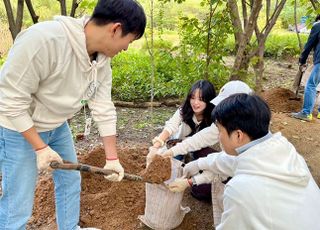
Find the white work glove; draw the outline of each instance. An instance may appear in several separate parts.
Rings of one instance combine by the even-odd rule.
[[[155,156],[155,155],[159,155],[163,156],[163,148],[159,149],[152,146],[153,147],[149,147],[149,151],[146,157],[146,162],[147,166],[152,162]]]
[[[166,150],[163,154],[161,154],[163,157],[167,157],[172,158],[174,155],[171,149]]]
[[[116,160],[106,160],[106,165],[105,163],[104,169],[111,170],[118,172],[107,176],[103,176],[106,177],[104,178],[110,181],[121,181],[123,179],[124,175],[124,170],[118,159],[114,159]]]
[[[154,158],[157,153],[158,155],[158,148],[156,148],[152,146],[153,147],[149,147],[149,151],[146,157],[146,162],[147,166],[151,163]]]
[[[63,161],[59,154],[53,150],[48,146],[40,150],[36,151],[37,161],[37,166],[38,170],[42,171],[43,170],[47,170],[49,171],[53,169],[50,167],[50,163],[54,161],[56,161],[60,163],[63,163]]]
[[[191,184],[189,183],[187,178],[181,177],[183,178],[178,178],[173,181],[173,182],[168,185],[169,190],[172,192],[183,192],[186,188],[191,187]]]
[[[187,178],[188,178],[195,175],[199,173],[200,169],[198,165],[198,160],[194,160],[196,161],[193,161],[187,164],[183,167],[183,175]]]
[[[213,180],[214,178],[214,174],[211,172],[206,170],[201,173],[199,173],[194,176],[193,175],[193,179],[196,185],[206,184],[210,184]]]

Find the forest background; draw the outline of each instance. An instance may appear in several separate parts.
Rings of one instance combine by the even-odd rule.
[[[310,28],[319,8],[318,2],[313,0],[243,0],[239,1],[233,0],[224,1],[215,0],[139,0],[144,8],[148,18],[147,30],[144,37],[133,43],[127,52],[123,52],[112,59],[113,75],[113,96],[115,100],[140,102],[144,101],[161,101],[171,98],[183,98],[191,84],[199,79],[209,79],[218,89],[227,81],[233,79],[242,79],[258,91],[262,89],[264,81],[268,80],[263,75],[265,58],[292,60],[292,65],[297,65],[299,55],[308,35],[287,30],[289,27],[298,29],[299,24],[303,21]],[[77,17],[92,13],[96,0],[21,0],[15,1],[3,0],[0,4],[0,65],[2,65],[7,55],[13,39],[20,30],[28,27],[37,22],[52,19],[55,14],[71,15]]]

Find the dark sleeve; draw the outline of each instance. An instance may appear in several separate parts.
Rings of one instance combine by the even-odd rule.
[[[299,59],[299,63],[301,64],[305,64],[309,54],[314,47],[316,47],[317,43],[319,42],[320,24],[320,23],[316,23],[312,28],[309,36],[308,39],[307,43],[306,43],[302,52]]]

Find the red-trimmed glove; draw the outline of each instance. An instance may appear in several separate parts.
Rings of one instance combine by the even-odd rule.
[[[48,146],[45,147],[45,148],[35,151],[36,152],[37,160],[37,166],[38,170],[47,170],[49,171],[53,169],[50,167],[50,163],[54,161],[56,161],[60,163],[63,163],[63,161],[59,154],[53,150]]]

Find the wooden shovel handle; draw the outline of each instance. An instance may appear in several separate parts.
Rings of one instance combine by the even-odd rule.
[[[50,167],[54,169],[72,170],[76,170],[86,172],[88,172],[96,174],[107,176],[117,172],[114,172],[116,171],[101,168],[94,166],[83,164],[77,163],[64,162],[66,163],[60,163],[56,161],[50,163]],[[124,179],[132,181],[143,181],[143,178],[140,176],[132,174],[124,173]]]

